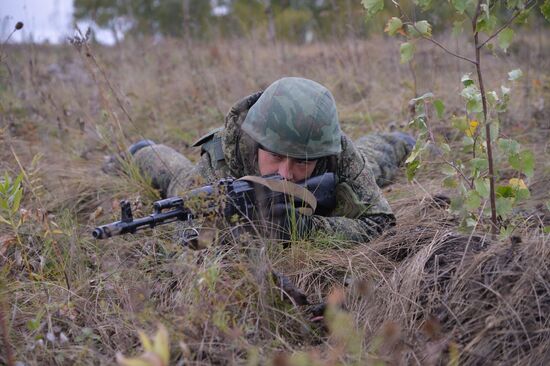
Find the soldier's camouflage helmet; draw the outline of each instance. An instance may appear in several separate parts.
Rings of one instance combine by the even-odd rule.
[[[334,98],[328,89],[318,83],[308,79],[293,77],[287,77],[276,81],[267,88],[256,102],[250,109],[241,127],[252,139],[271,152],[299,159],[314,159],[337,154],[341,152],[341,132]]]

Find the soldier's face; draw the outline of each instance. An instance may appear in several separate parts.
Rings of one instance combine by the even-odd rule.
[[[288,157],[267,151],[260,148],[258,150],[258,167],[262,176],[277,173],[287,180],[294,182],[298,182],[310,177],[314,170],[317,162],[316,160],[302,160]]]

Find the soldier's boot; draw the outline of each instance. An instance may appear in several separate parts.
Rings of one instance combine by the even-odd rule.
[[[397,131],[399,132],[393,132],[389,134],[392,135],[396,138],[402,140],[406,145],[407,150],[406,154],[405,159],[415,146],[416,142],[415,138],[411,135],[403,132]]]
[[[115,154],[110,155],[106,156],[101,168],[104,173],[111,175],[116,175],[122,173],[122,166],[121,161],[129,157],[133,156],[140,150],[145,147],[150,146],[156,144],[152,140],[144,139],[133,144],[129,147],[125,153]]]
[[[128,149],[129,154],[132,156],[134,156],[138,151],[147,146],[150,146],[155,145],[155,142],[151,141],[153,140],[143,139],[145,140],[141,140],[131,145]]]

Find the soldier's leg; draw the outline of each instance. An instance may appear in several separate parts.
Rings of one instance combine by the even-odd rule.
[[[391,184],[398,172],[400,167],[404,162],[415,145],[415,140],[411,135],[400,132],[394,132],[390,133],[375,133],[364,136],[360,138],[355,142],[358,149],[364,156],[366,161],[371,167],[374,173],[377,184],[381,187]]]
[[[152,178],[152,183],[155,188],[159,189],[163,197],[170,195],[170,192],[176,189],[177,182],[184,182],[189,174],[193,171],[194,164],[182,154],[167,146],[159,144],[143,144],[133,151],[132,148],[143,142],[141,141],[130,147],[129,151],[133,156],[133,160],[144,175]]]

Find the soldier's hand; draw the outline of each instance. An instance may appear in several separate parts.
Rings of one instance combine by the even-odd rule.
[[[295,206],[289,203],[287,204],[276,204],[272,206],[271,213],[271,221],[277,229],[278,237],[284,240],[293,240],[306,238],[311,233],[313,226],[312,217],[300,213]]]

